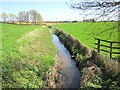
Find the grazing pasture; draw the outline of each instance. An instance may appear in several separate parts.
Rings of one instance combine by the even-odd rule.
[[[30,26],[16,25],[6,24],[2,24],[2,78],[2,87],[5,88],[27,88],[40,88],[44,87],[45,77],[46,79],[45,75],[49,68],[50,69],[55,63],[55,58],[56,50],[55,46],[52,42],[52,36],[50,32],[49,33],[49,28],[40,26]]]
[[[95,49],[93,48],[98,46],[93,43],[97,43],[97,39],[96,41],[95,38],[99,38],[104,40],[113,41],[118,41],[118,36],[120,33],[119,31],[118,33],[118,22],[93,22],[95,23],[91,22],[81,22],[77,23],[70,23],[62,24],[54,25],[57,27],[61,29],[70,34],[76,38],[85,45],[91,49]],[[110,43],[102,42],[100,43],[104,45],[110,46]],[[106,48],[101,46],[101,50],[102,49],[109,51],[110,51],[109,48]],[[101,51],[101,53],[107,56],[109,56],[109,53],[108,53]],[[113,49],[113,52],[118,52],[118,50],[117,49]],[[118,47],[118,44],[113,44],[113,46]],[[113,57],[117,55],[113,54]]]

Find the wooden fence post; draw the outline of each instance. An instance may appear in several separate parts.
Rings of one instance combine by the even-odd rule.
[[[110,58],[112,58],[112,41],[110,44]]]
[[[98,51],[100,54],[100,39],[98,39]]]

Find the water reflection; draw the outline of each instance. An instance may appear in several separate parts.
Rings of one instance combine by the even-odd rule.
[[[61,73],[64,77],[65,79],[63,83],[64,83],[64,88],[79,88],[80,86],[80,73],[77,67],[76,66],[76,62],[72,60],[71,61],[71,56],[69,52],[60,41],[58,37],[56,35],[52,34],[51,29],[50,31],[52,35],[53,42],[58,50],[58,55],[60,59],[63,63],[63,68],[61,72]]]

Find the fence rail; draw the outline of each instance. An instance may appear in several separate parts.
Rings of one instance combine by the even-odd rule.
[[[97,45],[97,46],[98,47],[93,49],[97,49],[100,54],[100,51],[104,51],[105,52],[110,53],[110,58],[112,58],[112,54],[120,54],[120,52],[112,52],[112,49],[120,49],[120,47],[112,47],[113,43],[120,43],[120,42],[109,41],[100,39],[99,38],[95,38],[95,40],[99,40],[97,41],[99,42],[94,44]],[[110,46],[108,46],[100,44],[101,41],[105,42],[110,43]],[[107,47],[105,48],[110,48],[110,51],[104,50],[105,49],[100,49],[100,46]]]

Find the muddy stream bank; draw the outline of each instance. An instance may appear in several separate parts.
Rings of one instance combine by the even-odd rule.
[[[61,74],[64,78],[63,83],[63,87],[61,88],[79,88],[80,86],[80,72],[76,65],[76,62],[75,61],[71,59],[71,56],[69,52],[60,41],[58,37],[52,33],[51,28],[50,31],[52,35],[52,41],[55,45],[58,51],[58,57],[60,61],[61,59],[62,65],[62,70],[60,72]]]

